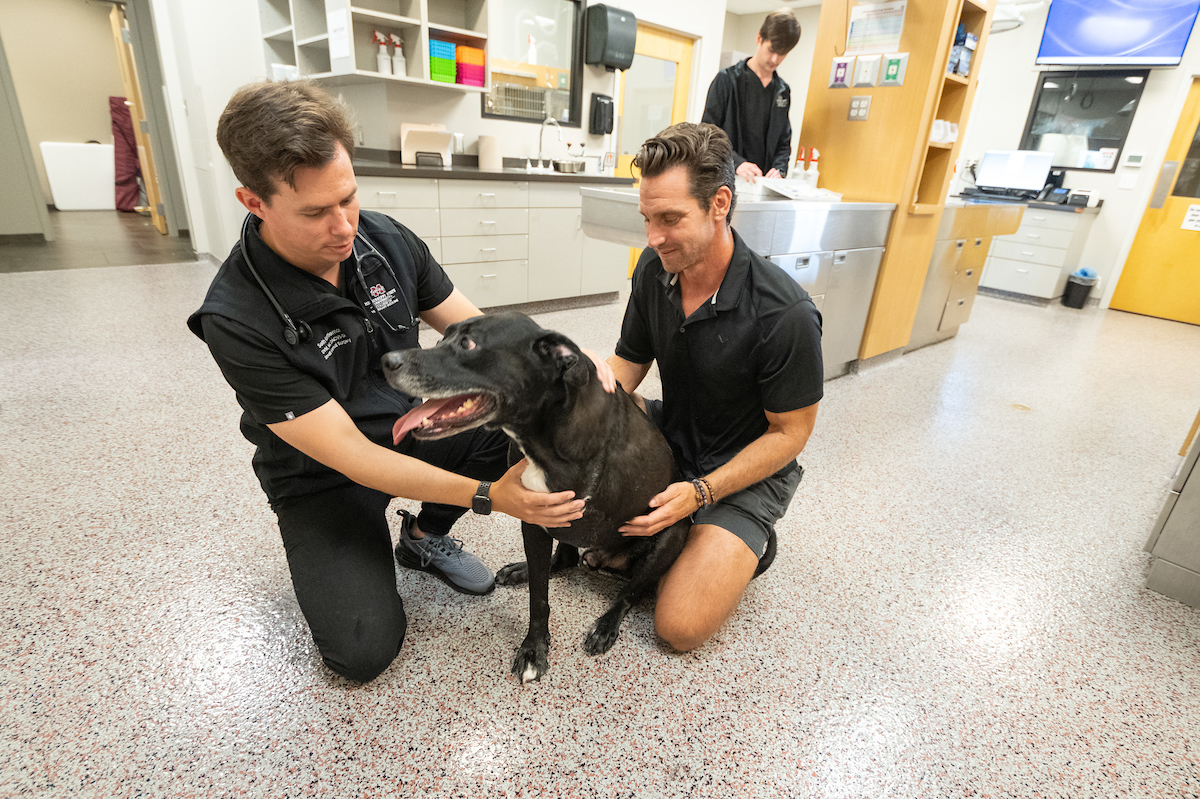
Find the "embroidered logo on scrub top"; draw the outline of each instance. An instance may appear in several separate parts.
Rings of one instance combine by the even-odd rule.
[[[318,342],[318,346],[321,353],[326,360],[330,358],[336,349],[343,345],[351,343],[350,338],[342,332],[340,328],[335,328],[329,332]]]
[[[374,286],[370,287],[371,300],[377,311],[381,311],[397,303],[396,294],[396,289],[385,289],[380,283],[376,283]]]
[[[776,106],[780,108],[784,108],[788,107],[788,99],[783,96],[779,96],[775,98],[775,102]]]

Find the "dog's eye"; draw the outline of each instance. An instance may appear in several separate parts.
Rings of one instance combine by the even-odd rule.
[[[459,340],[458,345],[460,349],[467,350],[473,350],[476,346],[475,342],[469,338],[464,336]]]

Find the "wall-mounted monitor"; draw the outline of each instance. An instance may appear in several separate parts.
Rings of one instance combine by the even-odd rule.
[[[1051,0],[1036,63],[1053,65],[1174,66],[1180,63],[1200,8],[1200,0]]]

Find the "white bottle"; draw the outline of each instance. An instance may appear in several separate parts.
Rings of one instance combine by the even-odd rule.
[[[804,173],[804,179],[807,184],[813,188],[817,188],[819,173],[818,166],[819,152],[815,147],[811,151],[809,165]]]
[[[387,41],[387,37],[379,31],[374,31],[374,41],[380,46],[377,55],[377,71],[381,74],[392,75],[392,60],[388,52]]]
[[[393,46],[392,65],[392,74],[400,76],[407,76],[407,66],[406,59],[403,52],[403,42],[399,35],[392,33],[390,36]]]

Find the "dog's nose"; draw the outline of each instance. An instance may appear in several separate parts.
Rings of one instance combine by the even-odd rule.
[[[382,365],[385,370],[393,371],[397,370],[402,366],[404,358],[402,351],[392,351],[385,354],[382,358]]]

